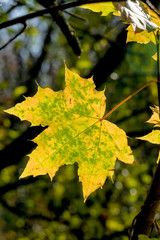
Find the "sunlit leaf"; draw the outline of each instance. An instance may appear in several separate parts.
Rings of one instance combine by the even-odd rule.
[[[149,32],[146,30],[143,31],[138,33],[135,33],[132,26],[130,25],[127,29],[128,32],[127,37],[127,42],[134,42],[132,41],[142,44],[146,44],[150,42],[154,42],[152,43],[156,44],[156,41],[155,36],[153,32]]]
[[[126,0],[128,1],[114,2],[101,3],[87,4],[81,6],[81,7],[89,9],[95,12],[101,12],[103,17],[111,13],[115,14],[120,16],[121,20],[128,24],[129,24],[128,31],[127,42],[135,41],[139,43],[147,43],[151,41],[155,44],[156,43],[155,38],[154,31],[156,32],[160,27],[160,20],[159,16],[150,9],[147,5],[142,2],[138,0]]]
[[[146,122],[155,124],[155,128],[156,126],[159,127],[160,127],[160,123],[159,112],[159,107],[157,106],[153,107],[150,107],[153,113],[151,117],[151,118]]]
[[[115,2],[114,5],[119,12],[121,16],[121,19],[127,23],[131,24],[134,31],[136,33],[143,31],[143,30],[152,31],[158,28],[158,25],[151,21],[151,17],[148,13],[147,10],[141,2],[142,1],[136,0],[128,0],[123,2]]]
[[[124,131],[114,124],[106,120],[102,120],[106,107],[104,91],[96,91],[92,78],[88,79],[84,79],[80,77],[66,68],[66,77],[65,75],[66,86],[63,91],[55,92],[48,88],[44,89],[38,87],[38,90],[35,96],[26,98],[23,102],[18,104],[5,112],[18,116],[22,120],[29,120],[33,126],[41,125],[44,126],[48,126],[34,141],[38,146],[29,156],[29,161],[21,177],[25,177],[29,175],[35,176],[48,173],[52,179],[59,167],[65,164],[73,164],[77,162],[79,167],[78,171],[79,179],[82,183],[83,187],[84,200],[86,200],[89,195],[98,188],[102,187],[107,177],[113,175],[115,162],[117,158],[123,162],[130,164],[133,163],[133,157],[132,152],[127,143],[127,137]]]
[[[112,2],[102,2],[104,3],[99,3],[85,4],[80,6],[81,8],[88,9],[95,12],[101,12],[101,16],[106,16],[111,13],[116,12],[117,12]]]
[[[142,137],[139,137],[139,139],[148,141],[154,144],[160,144],[160,131],[158,130],[153,130],[152,132]]]
[[[151,130],[153,131],[148,134],[142,137],[137,138],[143,140],[148,141],[154,144],[160,144],[160,131],[159,129],[157,130]],[[159,109],[156,105],[155,107],[151,107],[151,108],[153,112],[153,113],[151,117],[147,122],[154,124],[154,127],[160,127]],[[160,154],[159,153],[158,160],[159,161]]]

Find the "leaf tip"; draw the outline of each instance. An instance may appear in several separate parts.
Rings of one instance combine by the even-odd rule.
[[[25,169],[20,176],[19,179],[20,179],[24,178],[28,176],[25,172]]]
[[[87,198],[88,197],[84,197],[84,204],[86,202]]]
[[[68,71],[70,71],[69,68],[68,68],[66,63],[64,61],[65,69],[65,73]]]
[[[4,112],[11,115],[15,115],[14,112],[14,107],[11,108],[3,110]]]
[[[108,174],[113,184],[114,180],[113,178],[114,172],[114,170],[110,170]]]

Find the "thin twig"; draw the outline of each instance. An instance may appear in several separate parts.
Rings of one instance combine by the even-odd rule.
[[[160,18],[160,15],[155,7],[149,0],[145,0],[145,3],[149,6],[152,11],[154,11]]]
[[[93,3],[104,2],[108,2],[111,0],[79,0],[77,1],[71,2],[56,6],[55,6],[41,10],[25,15],[17,18],[15,18],[11,20],[6,21],[0,24],[0,29],[3,29],[7,27],[12,26],[16,24],[25,22],[27,20],[32,19],[38,17],[40,17],[46,14],[52,13],[53,14],[60,10],[64,10],[70,8],[78,6],[85,4]],[[118,0],[112,0],[113,2]]]
[[[157,221],[155,219],[154,224],[156,228],[158,233],[159,236],[160,234],[160,227]]]
[[[88,20],[76,14],[71,13],[65,10],[63,10],[63,12],[73,17],[83,21],[87,21]]]
[[[66,9],[74,7],[84,5],[82,4],[87,4],[103,2],[110,2],[110,0],[79,0],[77,1],[71,2],[56,6],[51,7],[46,9],[37,11],[23,16],[21,17],[16,18],[8,21],[6,21],[0,24],[0,29],[4,29],[5,28],[16,24],[25,22],[27,20],[42,16],[46,14],[51,13],[53,14],[54,12],[56,13],[57,11]],[[112,2],[118,2],[121,0],[112,0]],[[146,2],[145,0],[144,2]]]
[[[16,5],[10,6],[12,7],[8,9],[6,13],[8,14],[17,7],[19,6],[23,6],[22,5],[21,3],[17,3]]]
[[[22,29],[12,38],[6,43],[1,47],[0,46],[0,51],[7,46],[9,45],[7,44],[9,44],[14,40],[21,34],[24,32],[27,26],[26,22],[24,22],[23,25],[24,25]]]

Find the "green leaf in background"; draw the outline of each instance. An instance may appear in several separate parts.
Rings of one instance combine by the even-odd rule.
[[[145,235],[139,235],[138,238],[138,240],[159,240],[159,238],[149,238]]]

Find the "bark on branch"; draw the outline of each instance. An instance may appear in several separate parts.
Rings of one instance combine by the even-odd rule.
[[[131,240],[136,240],[138,239],[138,235],[143,234],[149,236],[150,233],[153,225],[156,213],[160,204],[160,162],[159,162],[156,169],[155,175],[154,175],[150,190],[147,196],[143,206],[142,205],[140,213],[136,216],[135,221],[135,223],[133,227],[133,234],[131,238]]]
[[[94,3],[103,2],[110,2],[110,0],[79,0],[77,1],[71,2],[64,4],[56,6],[51,7],[46,9],[37,11],[29,14],[24,15],[20,17],[12,19],[13,20],[6,21],[0,24],[0,29],[3,29],[12,26],[16,24],[22,24],[28,20],[31,19],[42,16],[46,14],[52,14],[56,13],[60,10],[64,10],[70,8],[83,5],[84,4]],[[144,2],[147,4],[148,4],[149,0],[141,0]],[[122,0],[120,0],[112,0],[112,2],[118,2]],[[155,8],[150,7],[153,5],[149,5],[150,8],[154,11]],[[158,15],[160,14],[156,11],[156,12]]]
[[[0,24],[0,29],[3,29],[12,26],[16,24],[21,24],[27,21],[27,20],[42,16],[46,14],[52,14],[56,13],[56,15],[59,10],[64,10],[70,8],[78,6],[85,4],[92,3],[104,2],[108,2],[111,0],[80,0],[72,2],[71,2],[64,4],[56,6],[51,7],[46,9],[37,11],[20,17],[12,19],[13,20],[6,21]],[[119,0],[112,0],[114,2]]]

